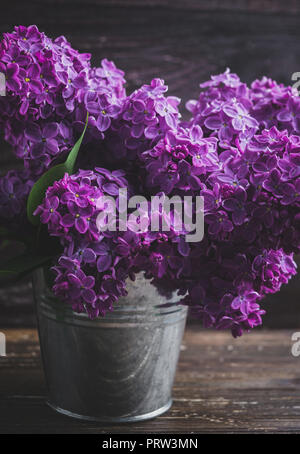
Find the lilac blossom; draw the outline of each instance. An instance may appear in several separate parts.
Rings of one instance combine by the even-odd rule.
[[[193,315],[201,319],[205,327],[231,330],[235,337],[262,324],[264,295],[278,291],[297,271],[292,255],[300,251],[300,139],[299,135],[300,121],[299,99],[294,90],[265,77],[252,83],[250,88],[228,69],[223,73],[202,84],[198,99],[188,101],[187,108],[191,114],[188,121],[182,122],[179,110],[179,98],[168,95],[164,81],[157,78],[126,96],[124,73],[105,58],[100,67],[92,68],[89,54],[79,53],[62,36],[52,40],[34,26],[21,26],[5,34],[0,46],[0,71],[6,75],[7,96],[0,99],[1,125],[5,139],[25,165],[23,170],[10,172],[0,178],[0,216],[3,226],[10,228],[12,222],[23,226],[26,219],[26,201],[30,190],[39,175],[67,156],[84,126],[88,111],[89,115],[87,132],[77,163],[80,170],[73,175],[66,175],[48,188],[43,201],[34,213],[47,228],[50,236],[57,237],[62,251],[53,260],[54,294],[78,312],[86,312],[92,318],[103,316],[114,307],[120,297],[126,295],[126,281],[142,271],[164,295],[176,290],[182,297],[181,303],[189,306]],[[169,232],[99,231],[96,221],[103,208],[96,202],[102,194],[118,198],[119,188],[127,188],[130,194],[196,196],[204,196],[205,235],[202,242],[186,244],[183,230],[177,232],[171,224]]]
[[[82,54],[71,47],[66,38],[60,37],[52,40],[34,26],[25,27],[19,26],[11,33],[5,33],[0,45],[0,71],[6,75],[7,93],[0,101],[1,118],[0,123],[6,139],[12,146],[15,153],[19,158],[24,159],[25,167],[38,176],[46,169],[52,165],[56,158],[74,145],[78,131],[82,131],[88,110],[90,117],[87,137],[90,141],[104,139],[103,133],[109,128],[111,119],[116,117],[126,96],[124,85],[124,73],[115,66],[113,62],[104,59],[98,69],[91,66],[89,54]],[[55,124],[59,127],[59,133],[52,127],[51,131],[43,129]],[[41,164],[38,169],[35,160],[40,159]],[[66,133],[66,128],[72,129],[72,134]],[[60,127],[62,121],[65,128],[63,132]]]

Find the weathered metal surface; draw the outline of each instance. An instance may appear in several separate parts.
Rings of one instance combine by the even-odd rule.
[[[55,300],[44,284],[43,271],[39,270],[34,277],[34,284],[42,355],[49,395],[49,404],[58,411],[64,414],[82,419],[115,422],[135,421],[149,419],[165,412],[170,408],[172,401],[171,393],[185,324],[187,308],[175,303],[180,299],[175,293],[169,298],[162,297],[142,274],[137,275],[136,282],[128,281],[128,295],[119,299],[115,306],[115,310],[104,317],[90,320],[86,314],[76,314],[67,306]]]

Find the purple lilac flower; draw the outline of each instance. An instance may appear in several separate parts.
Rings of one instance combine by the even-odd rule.
[[[144,85],[127,97],[123,103],[121,111],[116,113],[112,122],[112,126],[105,144],[112,154],[112,158],[118,162],[126,157],[126,160],[134,161],[139,155],[158,142],[165,132],[176,129],[180,115],[178,110],[179,98],[164,95],[167,89],[162,79],[153,79],[149,85]]]
[[[86,112],[90,112],[89,126],[87,136],[89,141],[104,139],[103,133],[109,128],[111,119],[116,117],[126,96],[124,88],[125,81],[123,72],[116,68],[113,62],[104,59],[99,68],[91,67],[89,54],[81,54],[72,47],[63,36],[52,40],[34,26],[24,27],[16,27],[12,33],[6,33],[0,45],[0,71],[6,75],[7,83],[7,96],[0,99],[1,125],[7,141],[11,144],[16,155],[25,161],[26,168],[38,175],[51,166],[59,154],[71,149],[77,133],[74,128],[81,132],[86,119]],[[65,131],[59,127],[63,121]],[[36,163],[36,159],[40,159],[40,167]],[[54,124],[58,126],[58,131],[53,128]],[[71,129],[72,133],[66,132],[66,128]]]
[[[26,171],[9,173],[0,179],[0,217],[6,220],[24,218],[26,199],[33,182],[41,173],[67,154],[84,125],[87,111],[90,115],[84,150],[78,161],[84,169],[71,176],[67,175],[49,187],[44,200],[35,213],[48,228],[49,234],[59,237],[62,250],[53,268],[55,279],[53,290],[56,296],[70,304],[75,311],[87,312],[92,319],[112,310],[119,297],[126,294],[126,280],[142,270],[163,295],[176,289],[182,297],[182,303],[190,306],[192,314],[201,319],[206,327],[230,329],[235,337],[261,324],[264,311],[261,305],[264,296],[279,290],[297,271],[292,254],[300,251],[300,173],[299,100],[294,90],[265,77],[256,81],[249,87],[228,70],[201,85],[200,98],[188,102],[187,107],[192,115],[188,122],[180,122],[179,98],[167,95],[167,87],[161,79],[155,79],[126,97],[123,73],[111,62],[103,60],[100,68],[91,68],[89,54],[79,54],[62,36],[53,41],[33,26],[21,27],[6,35],[0,45],[0,71],[6,73],[8,96],[0,98],[1,124],[6,141],[11,144],[17,156],[24,160]],[[119,187],[129,187],[125,175],[131,179],[130,192],[162,195],[202,195],[204,199],[205,236],[202,242],[186,244],[183,231],[155,232],[100,232],[95,222],[102,209],[97,203],[99,197],[106,194],[117,198]],[[123,170],[107,170],[116,168],[121,164]]]
[[[222,329],[230,328],[234,336],[261,324],[264,311],[259,304],[266,293],[275,292],[296,272],[291,252],[299,250],[299,182],[298,162],[299,142],[295,125],[290,117],[284,117],[277,112],[285,109],[287,97],[294,97],[293,91],[268,80],[254,83],[252,89],[248,89],[237,77],[231,77],[226,73],[201,86],[206,89],[201,94],[199,100],[187,104],[193,116],[189,123],[184,123],[174,132],[169,132],[152,148],[143,153],[142,158],[147,176],[146,181],[147,187],[158,192],[165,191],[171,196],[181,190],[204,196],[206,236],[200,244],[191,244],[188,257],[189,266],[176,273],[178,287],[183,295],[188,292],[182,302],[191,306],[192,313],[201,318],[206,326]],[[168,280],[175,274],[157,247],[149,262],[158,264],[148,268],[158,288],[168,288]],[[273,110],[271,122],[265,121],[262,112],[269,109]],[[190,131],[196,127],[201,129],[192,140]],[[189,179],[196,172],[197,186]],[[235,261],[237,254],[244,257],[243,263]],[[227,133],[220,133],[226,120]],[[213,147],[207,141],[213,138],[215,142]],[[178,240],[168,237],[168,244]],[[197,153],[197,160],[190,158]],[[265,92],[268,98],[266,103],[264,96]]]
[[[29,123],[25,130],[25,137],[33,143],[32,148],[31,146],[30,154],[33,159],[36,159],[46,154],[55,155],[58,153],[59,149],[58,143],[56,139],[58,132],[58,125],[55,123],[48,123],[48,121],[42,129],[37,123]]]
[[[110,194],[113,185],[119,188],[127,185],[123,171],[110,172],[102,168],[98,168],[93,171],[80,171],[76,174],[71,176],[67,174],[48,189],[43,204],[38,207],[35,214],[40,216],[41,222],[48,225],[50,235],[59,236],[64,252],[53,269],[56,275],[53,290],[57,296],[72,305],[74,310],[87,312],[91,318],[103,315],[112,308],[113,303],[121,296],[125,294],[125,280],[128,276],[130,271],[129,254],[118,254],[118,248],[125,242],[117,234],[111,233],[105,235],[98,230],[96,223],[97,217],[101,210],[96,202],[100,196]]]

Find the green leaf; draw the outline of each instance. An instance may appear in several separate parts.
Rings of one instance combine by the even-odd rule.
[[[60,180],[66,173],[70,174],[74,173],[75,164],[82,141],[84,137],[88,122],[88,114],[83,132],[78,140],[70,152],[65,162],[57,165],[51,168],[40,177],[38,181],[34,184],[28,197],[27,204],[27,215],[30,222],[34,225],[38,225],[40,222],[39,216],[34,216],[34,212],[36,209],[42,202],[45,196],[45,194],[49,186],[50,186],[56,181]]]
[[[85,126],[82,134],[78,140],[69,154],[64,164],[66,169],[66,173],[72,174],[74,171],[76,161],[80,147],[86,131],[88,123],[88,113],[87,116]]]

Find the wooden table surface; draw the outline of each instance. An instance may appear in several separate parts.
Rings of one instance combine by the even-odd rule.
[[[235,341],[228,333],[209,331],[200,331],[194,326],[188,328],[185,334],[174,390],[174,403],[172,409],[166,414],[152,421],[116,426],[103,426],[91,423],[84,423],[57,414],[45,404],[46,390],[40,360],[40,354],[36,330],[31,329],[3,330],[7,338],[7,357],[0,357],[0,433],[52,433],[86,433],[93,434],[116,433],[248,433],[300,433],[300,359],[291,355],[291,330],[256,331]]]

